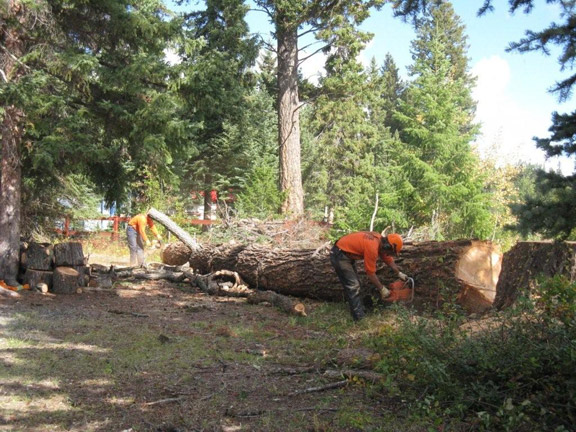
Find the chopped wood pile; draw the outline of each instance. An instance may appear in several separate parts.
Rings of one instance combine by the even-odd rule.
[[[23,281],[33,289],[44,291],[48,290],[60,294],[71,294],[86,286],[90,277],[90,267],[86,265],[86,260],[83,253],[82,243],[77,242],[67,242],[54,245],[45,243],[31,243],[23,248],[21,255],[21,268]]]

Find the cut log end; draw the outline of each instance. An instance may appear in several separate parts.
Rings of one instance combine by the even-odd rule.
[[[455,276],[462,281],[463,287],[458,296],[459,303],[468,311],[477,313],[485,311],[490,308],[495,298],[497,285],[502,263],[502,255],[498,247],[490,242],[474,242],[461,256],[456,265]]]

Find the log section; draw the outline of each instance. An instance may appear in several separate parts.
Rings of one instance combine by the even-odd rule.
[[[29,269],[47,271],[52,269],[54,260],[53,247],[51,244],[43,243],[30,243],[22,259],[22,265]]]
[[[576,242],[519,242],[503,256],[502,275],[498,281],[497,288],[497,293],[494,303],[495,309],[501,309],[511,306],[522,291],[530,291],[540,276],[549,277],[559,274],[565,275],[570,281],[576,281]]]
[[[80,287],[83,280],[83,276],[79,272],[74,269],[70,267],[59,267],[54,270],[53,275],[53,279],[52,292],[59,294],[71,294],[76,293],[78,288]]]
[[[59,243],[54,246],[54,264],[56,267],[63,266],[69,266],[73,267],[85,265],[82,244],[78,242],[67,242],[65,243]]]

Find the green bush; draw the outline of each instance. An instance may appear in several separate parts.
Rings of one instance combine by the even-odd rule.
[[[521,298],[514,307],[481,320],[469,320],[455,310],[429,317],[416,316],[405,310],[399,312],[399,328],[385,330],[376,338],[372,337],[370,343],[383,356],[377,368],[388,377],[386,384],[388,390],[402,394],[403,398],[412,401],[410,408],[416,414],[438,423],[451,419],[473,425],[474,430],[497,431],[571,430],[576,421],[576,374],[573,369],[576,356],[575,307],[576,287],[565,279],[554,278],[542,282],[532,297]]]

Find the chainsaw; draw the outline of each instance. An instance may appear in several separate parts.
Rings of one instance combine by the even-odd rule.
[[[383,300],[390,303],[397,302],[412,302],[414,299],[414,279],[410,277],[404,281],[398,280],[388,285],[388,288],[391,294]]]

